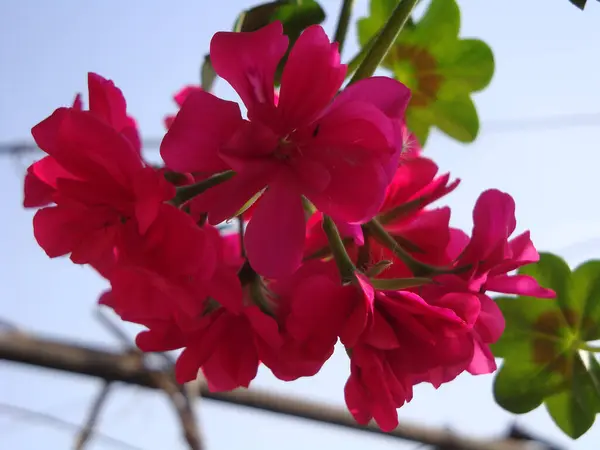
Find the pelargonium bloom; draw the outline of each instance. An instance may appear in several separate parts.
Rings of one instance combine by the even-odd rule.
[[[334,99],[345,78],[346,66],[341,64],[337,44],[331,44],[321,26],[308,27],[302,34],[291,51],[283,72],[278,101],[275,105],[273,88],[276,67],[288,48],[288,41],[279,22],[275,22],[253,33],[216,33],[211,42],[211,60],[217,74],[229,82],[239,94],[248,110],[248,121],[242,119],[238,106],[219,99],[205,92],[194,92],[188,96],[162,143],[161,153],[167,165],[176,171],[208,174],[231,169],[237,173],[232,179],[202,194],[195,200],[197,207],[207,212],[210,223],[218,223],[235,215],[255,194],[263,192],[248,224],[245,241],[248,258],[253,268],[262,275],[274,278],[291,274],[301,263],[305,233],[305,221],[302,199],[303,194],[321,211],[339,221],[358,223],[369,220],[379,209],[402,147],[400,121],[392,119],[403,115],[410,96],[408,88],[392,79],[381,77],[360,81]]]
[[[390,431],[398,425],[396,409],[412,399],[412,387],[423,380],[423,376],[436,369],[468,364],[472,357],[473,347],[464,337],[474,325],[480,312],[478,299],[473,295],[449,294],[439,299],[435,306],[415,293],[406,291],[374,291],[372,320],[356,342],[350,349],[351,361],[351,373],[345,388],[345,397],[348,408],[358,422],[365,425],[373,417],[383,431]]]
[[[174,196],[175,190],[164,178],[162,174],[145,164],[126,127],[117,129],[115,120],[91,111],[63,107],[58,109],[49,117],[33,127],[32,134],[37,144],[51,159],[44,158],[33,166],[34,173],[52,189],[51,200],[56,205],[40,209],[34,217],[34,234],[38,242],[51,258],[70,254],[73,262],[80,264],[90,263],[103,273],[114,258],[115,247],[123,230],[131,226],[141,235],[145,234],[161,212],[175,207],[163,204]],[[110,109],[100,109],[107,114]]]
[[[533,277],[526,275],[509,275],[509,273],[525,265],[538,262],[539,255],[530,238],[530,232],[526,231],[512,239],[510,237],[516,228],[515,203],[510,195],[495,189],[490,189],[480,194],[473,211],[473,230],[470,238],[459,230],[453,230],[451,243],[448,249],[449,255],[454,260],[457,267],[471,265],[470,271],[455,275],[444,275],[438,278],[439,282],[456,290],[468,290],[474,292],[484,292],[489,291],[543,298],[552,298],[556,295],[552,290],[541,287]]]
[[[447,250],[449,258],[456,267],[471,267],[466,271],[455,274],[448,274],[435,277],[435,284],[422,287],[421,291],[432,298],[441,296],[448,292],[457,292],[472,293],[477,296],[481,305],[481,312],[472,330],[465,338],[470,341],[474,351],[471,360],[467,366],[446,367],[430,373],[426,379],[436,386],[453,379],[465,369],[472,374],[487,374],[496,370],[495,359],[488,346],[497,341],[503,333],[505,322],[502,313],[494,301],[484,293],[491,291],[545,298],[555,297],[554,291],[541,287],[535,278],[525,275],[507,274],[520,267],[538,261],[539,257],[527,231],[510,240],[511,235],[516,227],[515,204],[511,196],[493,188],[482,193],[476,203],[473,213],[474,224],[471,238],[459,230],[451,229],[451,237]]]

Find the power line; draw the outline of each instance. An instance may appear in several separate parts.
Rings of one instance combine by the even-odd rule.
[[[485,121],[482,124],[481,129],[484,134],[495,134],[521,132],[535,131],[554,130],[578,127],[585,127],[600,126],[600,112],[596,113],[583,113],[540,117],[534,118],[516,118]],[[35,153],[39,150],[34,142],[22,140],[24,141],[12,141],[0,143],[0,156],[18,156],[31,153]],[[161,137],[152,137],[142,141],[142,148],[148,150],[157,150],[160,146],[162,139]]]

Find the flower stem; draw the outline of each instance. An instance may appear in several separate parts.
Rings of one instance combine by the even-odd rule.
[[[346,38],[352,10],[354,4],[354,0],[344,0],[341,7],[338,23],[334,39],[334,41],[338,43],[339,47],[339,52],[341,55]]]
[[[324,215],[322,225],[326,235],[343,283],[354,281],[354,273],[356,269],[344,246],[343,241],[335,224],[329,216]]]
[[[190,200],[196,196],[201,194],[207,190],[232,178],[236,173],[230,170],[212,176],[194,184],[177,187],[177,192],[174,198],[169,201],[175,206],[179,206]]]
[[[582,350],[592,353],[600,353],[600,347],[588,345],[588,344],[584,342],[579,345],[579,349]]]
[[[377,219],[373,219],[364,226],[370,231],[371,235],[383,245],[392,251],[413,273],[415,277],[420,277],[438,275],[452,273],[458,273],[467,269],[466,267],[454,268],[450,268],[436,267],[419,261],[412,257],[405,249],[401,247],[395,239],[388,233]]]
[[[372,76],[387,54],[410,16],[418,0],[400,0],[386,23],[379,33],[368,53],[354,74],[353,78],[351,79],[350,84],[362,79]]]

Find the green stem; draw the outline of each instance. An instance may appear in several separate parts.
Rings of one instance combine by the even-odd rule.
[[[586,343],[582,343],[579,345],[579,349],[582,350],[592,353],[600,353],[600,347],[593,346],[589,345]]]
[[[346,78],[349,78],[354,73],[370,50],[374,43],[377,37],[377,34],[374,34],[369,40],[361,49],[359,53],[357,54],[347,63],[348,69],[347,68]]]
[[[397,241],[392,237],[376,219],[373,219],[364,226],[370,231],[372,236],[376,239],[383,245],[392,251],[413,273],[415,277],[419,277],[437,275],[448,273],[455,273],[458,271],[464,270],[464,268],[449,268],[449,269],[432,266],[417,260],[399,245]]]
[[[338,43],[339,47],[339,52],[341,55],[347,34],[349,24],[353,6],[354,6],[354,0],[344,0],[341,8],[336,31],[334,41]]]
[[[370,50],[352,77],[350,84],[362,79],[372,76],[387,54],[410,16],[418,0],[400,0],[387,22],[381,30],[378,35]]]
[[[177,187],[177,192],[174,198],[169,202],[175,206],[179,206],[190,200],[196,196],[201,194],[207,190],[232,178],[236,173],[230,170],[212,176],[194,184]]]
[[[343,241],[335,224],[329,216],[324,215],[322,225],[326,235],[343,283],[352,282],[355,278],[354,273],[356,269],[345,248]]]

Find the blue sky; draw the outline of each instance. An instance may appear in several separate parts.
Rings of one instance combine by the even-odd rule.
[[[600,255],[600,212],[594,194],[599,191],[597,144],[600,137],[600,126],[567,127],[557,123],[544,129],[508,130],[500,126],[507,121],[599,112],[600,92],[597,88],[600,6],[592,1],[584,14],[564,0],[462,0],[462,36],[482,38],[492,46],[496,59],[496,75],[490,87],[475,97],[482,123],[481,136],[474,145],[462,146],[436,133],[428,143],[427,152],[441,167],[464,179],[460,188],[444,201],[453,207],[453,225],[470,230],[472,207],[481,190],[494,187],[510,192],[517,202],[518,230],[530,229],[539,250],[559,252],[573,265]],[[0,142],[29,139],[30,128],[58,107],[70,103],[77,91],[85,91],[86,73],[91,70],[114,80],[126,94],[130,112],[138,119],[143,136],[154,137],[163,133],[162,116],[176,110],[170,96],[184,84],[198,82],[199,63],[214,32],[230,28],[238,11],[254,2],[238,0],[215,2],[188,0],[177,2],[106,0],[102,2],[6,0],[0,3]],[[36,333],[108,345],[119,345],[92,317],[95,301],[106,283],[88,269],[73,266],[66,260],[49,260],[33,239],[31,224],[32,212],[21,209],[23,172],[29,160],[0,159],[0,236],[0,317]],[[200,419],[209,449],[297,449],[331,447],[385,449],[415,448],[415,445],[204,401],[199,401]],[[484,437],[503,432],[515,418],[494,405],[491,388],[493,377],[463,377],[437,391],[427,387],[417,387],[414,401],[400,411],[401,420],[449,428]],[[74,422],[83,421],[90,402],[100,386],[97,381],[0,362],[0,401],[54,414]],[[118,386],[103,413],[100,430],[144,449],[183,449],[177,424],[163,395]],[[341,405],[348,366],[345,354],[336,354],[317,377],[285,385],[263,370],[254,386]],[[72,447],[72,434],[0,414],[0,447],[15,450]],[[519,424],[574,449],[593,449],[600,438],[600,425],[573,444],[564,438],[542,408],[516,419]],[[329,15],[325,28],[333,35],[339,1],[321,0]],[[353,26],[343,55],[347,61],[358,50]],[[215,93],[229,99],[237,99],[232,89],[220,80]],[[355,17],[363,16],[368,8],[367,0],[356,0]],[[96,450],[115,448],[97,440],[89,447]]]

